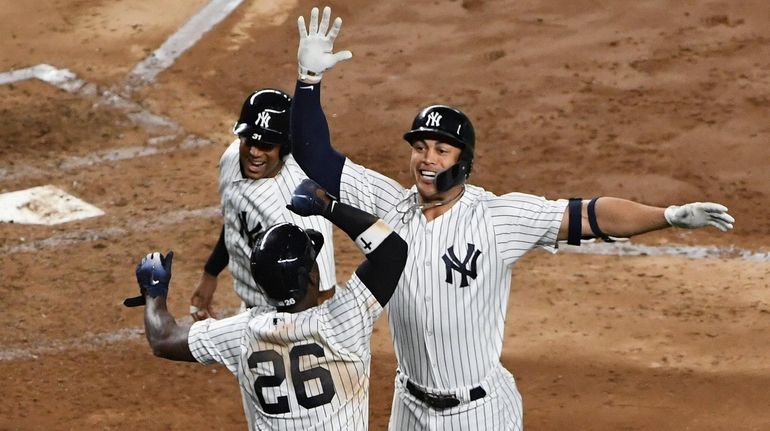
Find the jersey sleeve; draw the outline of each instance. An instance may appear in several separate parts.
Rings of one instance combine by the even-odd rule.
[[[219,164],[219,174],[218,183],[220,195],[221,197],[224,190],[232,181],[240,176],[240,167],[239,150],[240,144],[239,140],[234,140],[228,147],[222,155]]]
[[[189,331],[188,342],[191,352],[196,360],[200,363],[206,365],[218,363],[227,367],[233,374],[237,374],[237,366],[241,350],[241,345],[243,334],[248,324],[251,314],[250,310],[231,317],[219,320],[211,318],[194,323]]]
[[[375,323],[384,309],[355,273],[344,287],[338,290],[334,297],[325,303],[328,308],[328,312],[330,316],[330,327],[327,332],[333,334],[333,338],[337,343],[337,347],[343,351],[354,352],[360,355],[369,350],[369,344]]]
[[[341,201],[375,215],[380,218],[384,218],[388,212],[394,208],[404,198],[405,190],[398,182],[386,176],[357,164],[347,159],[342,171],[340,183],[340,197]]]
[[[488,204],[494,229],[498,251],[504,260],[510,262],[519,257],[534,247],[541,247],[553,253],[557,251],[557,238],[564,212],[568,201],[563,199],[552,201],[542,197],[519,193],[511,193],[491,199]]]

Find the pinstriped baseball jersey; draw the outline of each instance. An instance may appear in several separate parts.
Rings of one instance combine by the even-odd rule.
[[[330,222],[319,216],[301,217],[288,210],[286,206],[290,201],[293,191],[307,175],[303,172],[290,154],[284,160],[284,165],[275,177],[256,180],[246,178],[241,174],[239,155],[239,140],[235,140],[226,150],[220,159],[219,188],[225,227],[225,242],[229,255],[229,267],[234,280],[234,289],[247,306],[268,305],[263,295],[257,288],[250,271],[250,257],[253,241],[259,232],[277,223],[288,222],[295,224],[305,229],[314,229],[323,234],[326,243],[317,259],[320,273],[320,290],[327,290],[333,287],[336,282],[336,276],[333,255],[332,228]]]
[[[499,363],[511,278],[512,265],[529,250],[539,246],[555,253],[557,236],[567,200],[552,201],[532,195],[514,193],[498,196],[472,185],[466,185],[464,194],[446,213],[428,223],[420,210],[410,214],[406,211],[408,199],[417,189],[406,190],[393,180],[354,163],[347,159],[339,186],[342,201],[376,214],[389,224],[410,246],[407,262],[398,287],[388,305],[388,316],[400,370],[418,384],[436,393],[477,386]]]
[[[243,390],[255,408],[254,429],[305,430],[365,430],[368,426],[368,392],[371,354],[369,345],[374,323],[383,310],[379,303],[355,273],[345,287],[338,289],[333,297],[319,306],[294,314],[273,311],[262,313],[254,309],[226,319],[219,320],[209,319],[193,324],[188,337],[190,349],[196,359],[203,364],[221,363],[237,376]]]

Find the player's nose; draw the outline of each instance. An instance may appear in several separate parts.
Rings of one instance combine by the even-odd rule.
[[[257,157],[263,154],[264,152],[263,150],[259,148],[260,147],[255,145],[249,147],[249,154],[253,157]]]
[[[423,157],[423,161],[428,164],[435,164],[437,159],[437,152],[432,148],[428,148],[424,153]]]

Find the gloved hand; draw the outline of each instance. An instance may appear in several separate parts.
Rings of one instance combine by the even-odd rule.
[[[163,296],[167,295],[169,283],[171,278],[171,268],[173,260],[173,251],[169,251],[165,257],[159,252],[148,253],[137,265],[135,273],[140,290],[140,296],[128,298],[124,301],[124,306],[131,307],[145,305],[145,295],[152,297]]]
[[[294,191],[290,202],[287,206],[288,209],[301,216],[322,215],[327,214],[327,211],[331,211],[331,207],[336,198],[327,193],[321,186],[310,179],[305,179],[297,187]]]
[[[311,13],[309,30],[306,30],[304,17],[300,16],[298,20],[298,25],[300,38],[298,52],[299,80],[312,84],[320,82],[324,71],[334,66],[338,62],[352,58],[352,53],[348,50],[332,53],[334,41],[341,27],[342,19],[337,17],[327,35],[331,12],[330,7],[325,7],[320,25],[318,25],[318,8],[313,8]]]
[[[668,207],[664,212],[665,219],[672,226],[691,229],[704,227],[710,225],[715,227],[723,232],[732,229],[735,219],[727,213],[728,209],[724,206],[719,204],[708,202],[703,203],[698,202],[678,206],[674,205]]]

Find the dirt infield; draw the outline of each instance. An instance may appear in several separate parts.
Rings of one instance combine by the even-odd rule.
[[[520,191],[550,197],[613,195],[656,205],[701,200],[723,202],[737,219],[734,232],[671,230],[634,238],[632,245],[714,247],[723,254],[703,259],[651,252],[636,256],[533,252],[515,266],[502,361],[515,376],[524,400],[527,430],[770,430],[770,298],[770,220],[766,209],[770,196],[770,6],[763,0],[735,2],[442,0],[423,2],[349,0],[329,4],[345,21],[336,47],[353,51],[354,57],[326,75],[322,95],[335,146],[354,160],[407,183],[408,146],[400,139],[419,107],[438,102],[460,106],[475,122],[478,146],[472,182],[495,192]],[[50,227],[0,223],[0,430],[79,429],[245,429],[236,381],[224,368],[173,363],[153,357],[142,333],[141,310],[122,308],[123,297],[135,295],[134,264],[147,250],[172,248],[176,253],[169,308],[183,318],[196,280],[222,225],[217,212],[217,165],[244,95],[266,85],[293,91],[296,68],[296,17],[315,5],[306,1],[246,0],[146,83],[130,73],[207,4],[205,0],[28,2],[0,0],[0,75],[41,65],[24,78],[0,86],[0,194],[50,183],[106,211],[104,216]],[[371,429],[386,430],[396,362],[385,318],[379,320],[373,341]],[[353,247],[337,232],[338,279],[345,280],[360,259]],[[220,276],[217,310],[233,310],[237,303],[228,274]]]

